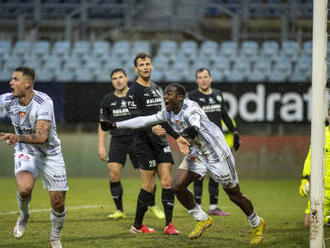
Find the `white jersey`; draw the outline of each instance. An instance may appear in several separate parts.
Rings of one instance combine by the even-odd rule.
[[[20,105],[18,99],[11,94],[13,93],[8,93],[0,95],[0,112],[5,112],[14,127],[16,134],[31,134],[35,133],[36,123],[39,120],[45,120],[51,122],[50,132],[47,141],[43,144],[29,144],[17,142],[15,148],[15,152],[23,152],[35,156],[39,156],[43,157],[49,155],[57,155],[61,154],[61,149],[60,142],[57,136],[53,102],[51,98],[47,94],[34,90],[34,97],[28,105],[24,106]]]
[[[188,156],[197,157],[202,161],[209,163],[214,163],[220,161],[222,161],[231,155],[231,151],[220,128],[210,121],[205,113],[196,102],[186,99],[185,99],[181,110],[177,115],[172,111],[163,110],[154,115],[145,117],[140,117],[126,121],[118,122],[117,125],[120,128],[137,128],[152,124],[163,122],[168,122],[177,133],[182,134],[186,128],[193,126],[200,130],[194,140],[188,140],[192,146]]]

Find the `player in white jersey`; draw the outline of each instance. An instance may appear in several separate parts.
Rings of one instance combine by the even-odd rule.
[[[9,145],[15,144],[14,160],[15,164],[15,174],[17,186],[17,196],[19,211],[20,214],[14,228],[14,236],[18,239],[22,237],[25,231],[30,214],[29,205],[36,178],[40,174],[44,186],[49,192],[50,201],[52,208],[50,216],[52,225],[50,236],[50,245],[57,248],[62,247],[60,239],[60,233],[63,227],[66,215],[65,208],[65,203],[66,191],[68,190],[65,165],[61,150],[60,142],[57,136],[53,103],[49,96],[39,91],[33,90],[35,75],[33,68],[23,67],[19,67],[14,70],[11,80],[9,84],[13,92],[0,95],[0,110],[6,113],[15,129],[15,133],[0,133],[0,141],[5,141]]]
[[[263,240],[264,220],[255,213],[254,208],[250,200],[241,193],[239,185],[233,157],[224,137],[220,129],[212,122],[207,117],[205,113],[196,102],[190,100],[185,98],[185,91],[184,87],[178,84],[170,84],[165,90],[164,101],[165,99],[166,110],[161,111],[156,114],[132,119],[115,123],[106,122],[102,124],[112,128],[141,128],[147,125],[156,124],[162,122],[168,122],[174,130],[184,138],[177,139],[180,150],[186,154],[183,161],[176,172],[172,185],[172,187],[179,201],[197,221],[195,229],[190,233],[189,238],[197,238],[201,236],[202,232],[212,224],[212,220],[196,203],[193,194],[187,188],[190,183],[209,172],[212,177],[216,182],[220,183],[232,202],[239,206],[246,215],[252,228],[252,235],[251,244],[258,244]],[[162,135],[166,132],[159,125],[154,127],[154,132],[158,134]]]

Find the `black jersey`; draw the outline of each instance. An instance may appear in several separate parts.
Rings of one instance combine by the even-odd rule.
[[[164,108],[163,91],[161,87],[151,82],[150,87],[146,87],[136,82],[130,86],[129,90],[126,95],[127,101],[127,105],[132,117],[145,116],[155,114]],[[137,143],[144,142],[149,142],[151,141],[153,145],[160,145],[164,147],[168,146],[166,137],[164,136],[160,137],[152,133],[152,126],[146,128],[140,129],[135,131],[135,135]]]
[[[108,120],[112,122],[115,122],[125,120],[132,118],[129,111],[127,107],[126,97],[119,97],[117,96],[112,92],[106,95],[105,95],[101,102],[100,114],[100,118]],[[133,135],[134,131],[130,129],[114,129],[109,132],[114,136],[116,136]]]
[[[222,94],[221,91],[220,91],[216,89],[212,89],[212,93],[210,94],[204,94],[202,93],[197,89],[188,93],[188,98],[198,103],[200,106],[204,111],[210,120],[213,122],[222,129],[221,119],[222,121],[223,119],[227,126],[230,131],[234,131],[234,126],[231,119],[228,114],[224,99]],[[229,122],[233,125],[227,125],[228,121]]]

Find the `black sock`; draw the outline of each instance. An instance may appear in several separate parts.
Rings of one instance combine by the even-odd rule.
[[[196,203],[200,205],[202,201],[203,184],[203,179],[197,179],[199,180],[195,180],[194,183],[193,187],[194,189],[194,194]]]
[[[145,189],[141,189],[139,195],[138,194],[136,213],[134,223],[134,228],[135,226],[138,230],[139,229],[142,227],[142,224],[145,212],[147,211],[148,207],[152,201],[153,194],[144,190]]]
[[[164,209],[166,220],[166,227],[172,220],[172,216],[174,205],[174,192],[171,190],[173,189],[162,189],[162,201]]]
[[[211,178],[209,180],[208,191],[209,189],[210,199],[210,204],[214,204],[215,206],[218,202],[218,194],[219,192],[218,187],[218,183],[216,182]]]
[[[123,211],[122,197],[123,193],[123,189],[120,181],[118,182],[110,182],[110,189],[112,197],[115,203],[117,209],[121,211]]]
[[[153,197],[151,203],[150,202],[150,207],[156,206],[155,205],[155,200],[156,188],[156,184],[154,187],[153,193]]]

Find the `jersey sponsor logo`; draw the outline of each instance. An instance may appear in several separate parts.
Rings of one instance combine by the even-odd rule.
[[[124,116],[129,115],[129,111],[128,108],[121,108],[119,109],[113,109],[112,113],[114,117],[115,116]]]
[[[25,119],[25,118],[27,114],[26,112],[20,111],[19,112],[19,116],[21,120]]]
[[[202,110],[203,109],[205,113],[212,112],[217,112],[221,111],[221,105],[219,104],[214,104],[212,105],[206,105],[202,106]]]
[[[159,103],[162,103],[162,98],[156,98],[154,99],[147,99],[146,104],[150,106],[153,105],[159,105]]]
[[[122,100],[121,103],[121,107],[126,107],[127,106],[127,102],[124,100]]]
[[[113,102],[109,104],[112,106],[116,106],[116,102]]]
[[[170,153],[171,151],[170,147],[168,146],[164,148],[164,153]]]

